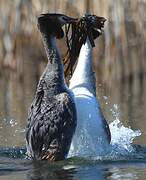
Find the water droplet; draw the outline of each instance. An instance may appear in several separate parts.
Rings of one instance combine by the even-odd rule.
[[[103,97],[106,101],[108,98],[107,96],[103,96]]]
[[[92,116],[90,112],[89,117],[90,120]]]

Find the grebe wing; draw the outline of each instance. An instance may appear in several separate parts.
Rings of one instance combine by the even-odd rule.
[[[57,159],[62,159],[67,155],[70,145],[73,133],[73,126],[77,125],[76,124],[72,122],[74,121],[73,116],[74,118],[73,111],[73,103],[68,94],[64,92],[52,98],[46,98],[46,100],[43,96],[43,92],[41,90],[37,95],[36,99],[32,105],[30,110],[27,130],[26,135],[27,142],[29,143],[29,147],[31,147],[30,151],[36,153],[34,153],[36,157],[37,154],[37,158],[42,159],[48,159],[53,160]]]

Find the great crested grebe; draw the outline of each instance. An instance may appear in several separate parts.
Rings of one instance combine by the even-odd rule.
[[[92,51],[93,47],[91,46],[91,42],[94,42],[94,38],[98,37],[101,33],[104,26],[105,18],[95,16],[87,15],[85,17],[85,21],[88,21],[87,27],[87,31],[86,42],[82,45],[79,56],[78,62],[76,68],[70,81],[70,85],[69,87],[72,91],[74,95],[77,112],[77,126],[75,134],[72,141],[71,150],[75,155],[79,153],[83,153],[83,154],[87,153],[93,156],[93,150],[96,154],[97,149],[102,149],[102,147],[108,147],[105,145],[109,145],[111,140],[111,135],[108,124],[105,119],[101,110],[99,102],[96,96],[96,81],[93,70],[92,65]],[[88,34],[88,30],[90,31],[90,35]],[[90,40],[93,38],[93,41]]]
[[[26,132],[26,142],[27,152],[28,156],[32,159],[41,160],[53,160],[51,161],[61,160],[65,159],[68,153],[73,135],[75,131],[76,125],[76,110],[74,100],[72,95],[70,91],[67,87],[65,83],[64,76],[64,71],[61,58],[58,50],[56,46],[56,38],[62,38],[64,34],[62,28],[64,24],[73,22],[74,19],[64,15],[60,14],[41,14],[38,18],[38,27],[42,35],[44,45],[45,49],[48,59],[48,63],[39,81],[34,99],[29,110],[28,121]]]

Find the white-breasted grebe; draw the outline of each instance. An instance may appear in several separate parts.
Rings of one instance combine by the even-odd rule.
[[[103,152],[105,147],[110,144],[111,139],[111,135],[108,124],[105,119],[101,110],[99,102],[96,96],[96,81],[93,70],[92,65],[92,50],[93,48],[90,42],[94,42],[94,39],[100,35],[103,27],[104,27],[105,18],[94,16],[87,15],[85,18],[88,22],[86,27],[87,31],[86,42],[82,45],[79,56],[78,62],[72,77],[70,81],[70,85],[69,87],[72,91],[74,95],[77,112],[77,126],[75,134],[73,138],[71,150],[75,156],[78,153],[93,155],[93,150],[96,154],[96,151],[103,148]],[[88,35],[88,29],[90,33]],[[91,41],[91,37],[92,39],[93,41]]]

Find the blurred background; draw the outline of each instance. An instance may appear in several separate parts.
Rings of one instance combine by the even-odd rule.
[[[74,0],[0,0],[0,88],[0,145],[3,146],[24,145],[24,136],[27,117],[27,112],[34,96],[36,86],[40,76],[45,66],[47,61],[40,34],[37,28],[37,16],[41,13],[51,12],[62,13],[75,17],[79,17],[83,15],[87,12],[105,17],[107,21],[105,25],[104,33],[96,42],[96,46],[94,49],[94,64],[97,80],[97,94],[103,109],[105,116],[110,124],[117,116],[126,126],[130,126],[134,129],[140,129],[142,132],[142,136],[137,141],[137,143],[146,144],[145,140],[146,138],[146,116],[145,112],[146,106],[146,77],[145,79],[146,65],[145,59],[146,55],[146,0]],[[64,42],[62,41],[59,47],[63,55],[64,48]]]

